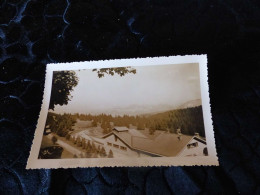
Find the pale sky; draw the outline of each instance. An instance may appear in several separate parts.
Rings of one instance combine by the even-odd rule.
[[[199,68],[199,64],[175,64],[173,65],[145,66],[131,67],[136,69],[137,73],[135,74],[128,74],[122,77],[118,75],[104,75],[106,77],[98,78],[97,73],[90,70],[85,70],[75,71],[79,79],[79,83],[71,94],[73,97],[67,105],[60,106],[56,104],[54,111],[58,113],[76,113],[76,112],[85,114],[89,113],[96,114],[104,113],[113,115],[118,114],[137,114],[148,113],[172,109],[192,100],[201,99],[200,91]]]

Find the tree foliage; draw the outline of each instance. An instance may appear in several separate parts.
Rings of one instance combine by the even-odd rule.
[[[53,136],[51,140],[53,144],[57,144],[56,143],[58,140],[56,136]]]
[[[109,151],[108,158],[113,158],[113,151],[110,149]]]
[[[74,87],[77,86],[78,82],[78,77],[77,77],[75,72],[73,71],[55,71],[53,72],[52,87],[51,96],[50,100],[49,109],[55,110],[54,109],[55,105],[67,105],[68,103],[71,99],[72,98],[71,93],[72,92]]]
[[[106,157],[107,155],[105,150],[104,147],[102,147],[100,153],[101,158],[102,157]]]
[[[67,134],[65,137],[66,137],[66,140],[70,140],[71,135],[68,133]]]
[[[60,115],[62,114],[57,114],[49,112],[47,116],[46,125],[47,126],[49,126],[50,130],[58,135],[62,137],[65,137],[69,132],[73,130],[72,127],[76,122],[75,118],[70,114],[65,114],[67,113]]]
[[[129,128],[134,128],[139,130],[143,130],[148,129],[150,134],[153,135],[156,130],[164,131],[168,131],[172,133],[177,133],[177,129],[181,129],[181,133],[189,135],[193,135],[198,132],[200,135],[205,137],[204,125],[203,121],[202,106],[192,108],[178,109],[151,115],[141,116],[131,116],[127,115],[121,116],[114,116],[106,114],[93,115],[89,114],[83,115],[84,114],[79,115],[79,120],[87,120],[94,121],[93,126],[96,126],[96,124],[100,124],[104,134],[111,132],[114,126],[125,126]]]
[[[136,74],[136,69],[129,67],[119,67],[115,68],[105,68],[97,69],[93,69],[93,71],[96,71],[98,75],[99,78],[101,78],[105,76],[106,74],[109,75],[114,76],[116,74],[120,75],[121,77],[127,75],[125,74],[131,73]]]

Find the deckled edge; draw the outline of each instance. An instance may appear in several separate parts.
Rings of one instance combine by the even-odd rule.
[[[85,61],[71,62],[51,63],[47,64],[45,72],[45,81],[43,97],[42,102],[41,109],[37,123],[36,129],[34,135],[33,141],[31,147],[30,154],[26,165],[26,169],[57,169],[61,168],[65,169],[70,168],[88,168],[101,167],[99,168],[106,167],[171,167],[180,166],[184,167],[197,166],[219,166],[219,162],[218,155],[216,148],[215,137],[215,132],[213,126],[213,120],[211,111],[211,107],[209,94],[208,71],[208,58],[207,54],[193,54],[191,55],[187,55],[165,56],[150,57],[140,58],[128,58],[116,59],[94,60]],[[209,108],[209,112],[206,113],[209,114],[211,122],[213,139],[211,145],[214,149],[215,152],[215,156],[207,156],[203,158],[208,158],[210,157],[214,159],[211,163],[206,163],[202,161],[195,163],[197,164],[173,163],[163,163],[159,165],[153,164],[143,165],[145,164],[125,165],[117,165],[116,162],[112,165],[87,165],[81,166],[77,163],[74,165],[63,165],[52,167],[35,167],[29,166],[30,163],[35,161],[48,160],[46,159],[32,159],[33,154],[32,154],[35,149],[37,132],[39,122],[43,114],[43,105],[46,100],[46,96],[48,91],[47,80],[46,78],[48,74],[48,70],[50,66],[54,65],[64,65],[76,63],[95,63],[102,62],[102,63],[114,61],[129,60],[144,60],[160,58],[179,57],[206,57],[206,74],[207,92],[207,96]],[[169,158],[181,158],[179,157],[158,157],[158,158],[166,158],[170,160]],[[65,161],[69,159],[50,159],[53,160]],[[151,162],[156,157],[152,157],[148,157]],[[77,159],[77,161],[85,161],[89,159]],[[199,66],[200,70],[200,77],[201,75],[201,66]],[[118,158],[116,158],[111,161],[117,161]],[[194,158],[201,158],[199,157],[191,157]],[[195,62],[188,62],[190,63],[197,63]],[[125,67],[124,65],[121,67]],[[85,69],[89,69],[88,67]],[[143,159],[143,157],[139,159]],[[172,63],[175,64],[177,63]],[[200,81],[201,83],[201,78]],[[52,85],[52,80],[51,83]],[[49,100],[48,103],[49,105]]]
[[[33,161],[32,157],[33,155],[33,151],[35,147],[36,143],[36,135],[38,134],[37,132],[38,126],[40,122],[41,117],[43,114],[43,105],[46,100],[45,100],[47,92],[47,78],[46,80],[48,69],[48,63],[46,66],[45,73],[44,86],[43,95],[42,99],[40,112],[38,116],[37,124],[35,129],[34,136],[32,142],[30,151],[28,159],[26,165],[26,169],[32,169],[28,167],[30,166],[29,165],[31,161]]]
[[[215,135],[216,133],[214,129],[213,119],[212,112],[211,102],[210,95],[209,87],[209,83],[208,72],[209,74],[208,67],[209,67],[208,64],[208,55],[206,54],[200,54],[203,55],[206,57],[206,76],[207,92],[208,96],[207,94],[208,101],[207,102],[209,106],[208,109],[209,107],[209,111],[208,113],[210,117],[212,130],[211,129],[212,133],[211,131],[213,137],[212,142],[212,146],[214,146],[214,149],[216,161],[216,165],[212,165],[214,166],[218,166],[220,165],[219,160],[219,158],[216,146],[216,142]],[[203,114],[203,118],[204,120],[204,116]]]

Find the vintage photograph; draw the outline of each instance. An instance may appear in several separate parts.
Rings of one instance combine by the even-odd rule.
[[[204,122],[201,92],[200,67],[199,63],[181,63],[177,64],[139,65],[133,66],[67,70],[56,70],[52,72],[50,98],[41,136],[37,159],[117,159],[134,159],[156,157],[207,157],[209,154]]]

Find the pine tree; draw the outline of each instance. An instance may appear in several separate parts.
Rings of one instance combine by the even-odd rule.
[[[80,147],[82,146],[82,143],[80,137],[77,137],[77,146]]]
[[[151,121],[149,125],[149,134],[152,135],[154,134],[156,129],[155,128],[155,123]]]
[[[86,156],[87,158],[91,158],[91,157],[93,153],[92,148],[92,144],[91,146],[89,139],[87,144],[86,151]]]
[[[95,127],[97,127],[97,121],[95,120],[92,121],[92,126]]]
[[[111,149],[110,150],[108,156],[108,158],[113,158],[113,153]]]
[[[107,129],[108,127],[106,122],[103,122],[101,125],[102,130],[103,128],[103,133],[106,134],[108,133]]]
[[[82,143],[82,149],[85,149],[86,145],[86,141],[85,138],[83,138]]]
[[[70,135],[69,132],[66,136],[66,140],[70,140]]]
[[[98,145],[97,152],[99,155],[101,151],[100,145]]]
[[[91,149],[91,145],[89,140],[88,140],[87,144],[85,148],[87,149],[85,150]]]
[[[58,140],[56,136],[53,136],[51,140],[53,144],[57,144],[56,143]]]
[[[144,123],[140,121],[137,126],[137,130],[144,130],[145,128],[145,127]]]
[[[92,147],[92,153],[96,153],[97,151],[95,143],[93,141],[92,145],[91,149]]]
[[[128,128],[130,128],[129,122],[128,124],[127,122],[125,126]]]
[[[112,128],[110,122],[107,122],[107,133],[111,132],[112,130]]]
[[[102,156],[100,157],[106,157],[107,155],[105,150],[103,146],[101,149],[100,155]]]

